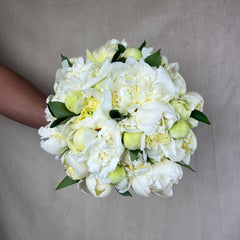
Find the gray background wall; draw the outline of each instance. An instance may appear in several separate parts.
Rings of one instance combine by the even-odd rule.
[[[2,240],[48,240],[83,239],[114,240],[122,239],[126,240],[187,239],[203,240],[240,239],[240,202],[239,184],[240,166],[239,159],[240,149],[239,125],[240,55],[239,45],[240,39],[240,0],[174,0],[159,1],[127,0],[120,1],[102,0],[87,1],[71,0],[48,0],[44,1],[18,0],[0,0],[0,63],[14,70],[29,80],[47,94],[52,92],[56,69],[60,66],[59,54],[63,53],[68,56],[85,56],[85,48],[92,50],[113,38],[121,39],[125,38],[130,46],[138,46],[145,38],[149,46],[162,49],[162,53],[167,55],[170,61],[179,61],[180,71],[187,83],[188,89],[198,91],[205,99],[205,112],[213,123],[210,127],[201,123],[195,131],[198,138],[198,148],[190,164],[198,171],[194,173],[184,169],[184,176],[178,185],[174,187],[174,196],[170,198],[152,197],[148,199],[140,197],[125,198],[113,193],[105,199],[96,199],[80,192],[73,186],[61,191],[54,192],[55,187],[65,175],[63,168],[52,156],[46,153],[40,148],[38,135],[36,130],[19,124],[0,115],[0,190],[0,234]]]

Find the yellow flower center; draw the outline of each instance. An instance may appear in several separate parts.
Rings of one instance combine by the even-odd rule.
[[[81,110],[81,114],[74,120],[74,124],[75,124],[80,121],[88,117],[91,117],[96,110],[100,107],[100,102],[96,99],[92,97],[88,97],[90,98],[85,98],[84,103],[84,105],[82,109]]]
[[[154,145],[155,144],[159,143],[164,144],[168,144],[170,141],[170,135],[166,129],[165,128],[165,132],[163,133],[159,133],[155,135],[147,136],[146,137],[145,141],[147,148],[148,146],[150,147]]]

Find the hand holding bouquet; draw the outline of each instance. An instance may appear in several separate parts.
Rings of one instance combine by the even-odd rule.
[[[203,113],[203,99],[197,92],[186,92],[186,84],[183,78],[179,73],[179,67],[177,63],[168,63],[166,56],[160,57],[160,51],[152,53],[153,48],[145,48],[145,42],[138,48],[127,48],[127,44],[124,40],[120,43],[116,40],[112,40],[93,52],[87,51],[87,57],[85,61],[82,57],[69,59],[62,55],[62,68],[57,70],[54,87],[55,93],[47,98],[46,118],[49,124],[39,129],[39,133],[41,137],[41,147],[51,154],[56,155],[56,159],[62,163],[66,169],[67,177],[59,184],[58,189],[77,183],[79,188],[83,191],[92,194],[96,197],[105,197],[110,193],[113,187],[122,195],[129,196],[132,190],[143,197],[152,194],[167,196],[172,196],[172,187],[182,176],[182,166],[189,168],[190,158],[197,146],[196,137],[192,130],[201,121],[211,124]]]

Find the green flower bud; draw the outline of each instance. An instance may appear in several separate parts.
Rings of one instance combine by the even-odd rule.
[[[188,110],[188,103],[184,100],[172,100],[170,104],[174,107],[175,111],[179,114],[181,119],[187,120],[190,116],[192,111]]]
[[[65,105],[68,110],[72,112],[74,112],[74,107],[75,105],[82,96],[82,94],[80,90],[75,90],[77,91],[69,91],[65,98]]]
[[[190,127],[188,122],[186,120],[180,119],[179,121],[175,122],[171,129],[170,130],[170,134],[173,138],[177,139],[181,139],[188,135],[189,131],[190,131]]]
[[[123,138],[123,142],[125,147],[131,150],[133,150],[140,149],[141,145],[141,140],[143,133],[135,133],[125,132]]]
[[[73,140],[73,144],[76,150],[77,149],[78,151],[82,151],[85,147],[82,142],[83,142],[83,138],[85,130],[82,126],[81,128],[78,129],[74,135]]]
[[[134,57],[138,62],[140,60],[142,56],[142,52],[138,49],[134,48],[127,48],[122,55],[122,56],[126,58],[130,57]]]
[[[116,169],[113,171],[109,173],[108,174],[108,175],[111,180],[112,184],[117,184],[121,182],[124,178],[126,175],[126,174],[125,170],[123,166],[117,165]]]

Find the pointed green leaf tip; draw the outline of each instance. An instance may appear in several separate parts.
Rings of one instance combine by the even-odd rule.
[[[188,165],[180,162],[175,162],[178,164],[182,166],[183,167],[185,167],[194,172],[197,172]]]
[[[73,65],[67,57],[61,54],[60,54],[62,62],[65,60],[67,60],[69,67],[72,67]]]
[[[58,118],[55,121],[54,120],[50,126],[50,128],[53,128],[59,125],[64,124],[69,120],[70,120],[71,117],[79,115],[72,112],[67,109],[64,103],[55,101],[57,102],[49,102],[47,105],[49,110],[53,116],[53,117]]]
[[[118,194],[121,194],[123,196],[128,196],[132,197],[132,194],[128,191],[127,191],[123,193],[118,192],[120,193]]]
[[[53,128],[59,125],[65,124],[67,121],[71,119],[71,117],[67,118],[59,118],[52,122],[50,126],[50,128]]]
[[[140,150],[129,150],[130,156],[131,161],[133,161],[138,159],[138,152],[139,154]]]
[[[140,51],[142,51],[143,47],[147,46],[146,45],[146,41],[144,39],[144,41],[139,48]]]
[[[202,112],[195,109],[191,114],[191,117],[197,120],[205,123],[209,125],[211,124],[206,115]]]
[[[150,65],[150,66],[154,67],[154,66],[158,68],[161,64],[161,62],[160,49],[154,53],[146,58],[145,59],[144,61]]]
[[[79,182],[79,180],[74,180],[72,179],[68,176],[66,176],[60,183],[55,190],[58,190],[74,184]]]
[[[114,63],[112,62],[116,62],[121,54],[122,53],[126,50],[124,46],[122,44],[118,44],[118,49],[114,55],[111,62]]]
[[[49,110],[54,117],[59,118],[65,118],[69,117],[76,116],[76,114],[72,112],[71,112],[66,108],[65,104],[61,102],[53,101],[54,102],[49,102],[47,105],[49,109]]]

